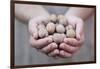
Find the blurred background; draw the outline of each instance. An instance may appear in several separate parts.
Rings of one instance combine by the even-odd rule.
[[[46,55],[38,51],[34,48],[31,47],[29,43],[29,37],[28,28],[28,24],[26,24],[22,22],[16,18],[15,19],[15,65],[30,65],[34,64],[32,65],[39,64],[49,64],[60,63],[64,63],[77,62],[92,61],[94,61],[94,32],[95,34],[94,27],[94,15],[92,15],[92,16],[88,18],[85,22],[84,31],[85,29],[85,40],[84,44],[81,48],[74,56],[70,58],[60,59],[55,59],[51,57],[49,57]],[[50,14],[65,14],[65,13],[70,7],[53,6],[45,6],[47,5],[43,6]]]

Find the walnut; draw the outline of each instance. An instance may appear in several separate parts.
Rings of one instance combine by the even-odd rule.
[[[43,24],[39,24],[38,27],[38,33],[40,38],[47,37],[48,35],[48,33],[44,25]]]
[[[56,27],[56,31],[59,33],[64,33],[65,31],[65,29],[63,25],[61,24],[57,24]]]
[[[64,38],[66,37],[65,34],[54,33],[53,38],[54,42],[59,43],[63,42]]]
[[[53,22],[49,22],[46,27],[47,30],[49,34],[53,34],[55,31],[55,24]]]
[[[49,18],[51,22],[54,22],[54,24],[57,20],[57,16],[55,14],[51,14]]]
[[[75,31],[71,25],[67,25],[69,26],[66,26],[66,36],[69,38],[74,38],[76,35]]]

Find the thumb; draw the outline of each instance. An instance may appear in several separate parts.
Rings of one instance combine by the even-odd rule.
[[[52,42],[52,38],[47,37],[42,39],[37,40],[32,37],[31,36],[30,41],[31,45],[36,48],[42,48],[46,46],[47,45]]]
[[[82,33],[83,35],[83,21],[79,21],[76,25],[76,37],[79,41],[81,38]]]
[[[76,39],[79,40],[80,40],[80,34],[76,34]]]

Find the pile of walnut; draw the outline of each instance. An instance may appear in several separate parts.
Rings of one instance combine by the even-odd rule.
[[[59,43],[63,42],[64,38],[67,38],[65,37],[70,38],[75,38],[76,34],[75,33],[75,28],[71,25],[69,25],[66,18],[62,15],[58,15],[58,16],[54,14],[52,14],[52,16],[51,14],[49,18],[47,22],[46,20],[47,23],[44,22],[38,25],[37,27],[38,35],[38,39],[43,38],[48,36],[52,36],[53,41],[57,43]]]

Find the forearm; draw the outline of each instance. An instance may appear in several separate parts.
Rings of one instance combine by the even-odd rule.
[[[79,8],[71,7],[67,13],[66,12],[65,16],[69,16],[70,15],[79,17],[83,19],[84,20],[85,20],[91,15],[94,10],[93,8]]]
[[[15,16],[19,19],[25,22],[29,21],[28,20],[37,16],[46,16],[44,17],[49,16],[49,14],[42,6],[38,5],[33,5],[19,4],[15,4]]]

